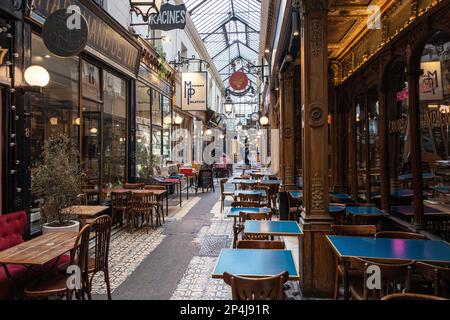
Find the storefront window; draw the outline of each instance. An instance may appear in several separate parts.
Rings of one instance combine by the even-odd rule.
[[[172,107],[170,101],[167,97],[163,96],[162,95],[163,117],[164,121],[163,132],[163,158],[166,162],[171,160],[172,144],[171,145],[172,137],[172,125],[174,121],[172,115]]]
[[[366,151],[367,132],[366,121],[366,111],[363,102],[364,96],[357,96],[356,99],[356,133],[357,167],[358,196],[364,198],[366,197],[367,178]]]
[[[104,73],[104,115],[103,123],[104,167],[104,185],[112,186],[121,185],[125,182],[126,170],[127,134],[127,127],[126,123],[127,115],[127,95],[126,82],[118,77],[106,71]]]
[[[389,74],[387,86],[386,107],[388,122],[388,154],[390,190],[390,194],[395,195],[390,197],[390,203],[391,211],[395,213],[399,210],[403,210],[403,206],[408,206],[412,207],[413,198],[411,195],[412,170],[411,155],[411,137],[408,117],[409,93],[406,70],[406,63],[401,59],[393,62],[388,74]]]
[[[38,94],[32,94],[30,98],[31,110],[32,114],[31,119],[31,161],[33,166],[38,165],[44,142],[48,138],[53,135],[60,134],[66,134],[78,143],[80,122],[79,115],[79,77],[78,58],[60,58],[55,56],[48,51],[39,36],[32,34],[32,64],[44,67],[50,73],[50,83],[44,88],[42,93]],[[33,206],[38,206],[35,202]]]
[[[425,46],[422,54],[418,84],[420,99],[420,123],[422,170],[423,187],[427,195],[424,201],[424,210],[425,214],[436,211],[449,213],[450,209],[450,177],[450,159],[449,155],[450,141],[450,34],[438,31]]]
[[[152,128],[152,148],[153,154],[157,156],[161,156],[162,152],[162,130],[160,129]]]
[[[369,89],[367,109],[368,117],[369,148],[370,166],[370,171],[369,175],[370,183],[370,197],[369,202],[372,202],[374,195],[379,194],[380,190],[380,162],[379,135],[379,118],[380,110],[379,105],[378,92],[377,87],[373,87]]]
[[[145,172],[146,168],[149,168],[148,163],[151,159],[151,139],[150,135],[151,131],[151,110],[150,112],[151,91],[149,87],[141,83],[137,83],[137,105],[136,124],[137,128],[136,135],[136,170],[137,178],[144,178],[148,176],[148,172]]]
[[[162,126],[162,118],[161,97],[160,93],[155,90],[151,90],[151,94],[152,114],[152,124],[158,126]]]

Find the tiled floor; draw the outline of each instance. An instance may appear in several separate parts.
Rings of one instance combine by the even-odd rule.
[[[157,288],[142,286],[137,291],[136,284],[152,284],[154,280],[152,268],[159,268],[167,263],[173,263],[170,257],[174,252],[167,252],[163,243],[167,243],[171,249],[169,237],[189,237],[189,231],[193,226],[196,231],[192,235],[188,243],[180,243],[178,249],[183,251],[183,246],[188,245],[194,251],[188,256],[184,265],[178,266],[179,274],[176,279],[170,279],[173,284],[173,289],[167,288],[169,293],[167,297],[173,300],[231,300],[231,292],[229,287],[221,280],[212,279],[211,276],[220,253],[221,249],[231,247],[233,238],[233,220],[226,217],[227,206],[223,212],[220,211],[219,187],[215,195],[207,194],[192,195],[188,201],[184,195],[182,208],[172,199],[168,217],[164,226],[153,231],[142,230],[131,233],[126,229],[116,230],[111,240],[110,251],[110,271],[111,285],[114,299],[116,291],[120,291],[118,298],[146,299]],[[95,277],[93,285],[93,294],[101,296],[106,293],[106,287],[103,280],[103,275],[99,274]],[[297,283],[289,282],[286,291],[288,299],[300,299]],[[292,250],[296,259],[298,255],[298,244],[297,239],[285,238],[288,249]],[[161,257],[169,259],[168,261],[160,261]],[[211,208],[207,210],[199,209],[204,207]],[[226,186],[232,190],[233,186]]]

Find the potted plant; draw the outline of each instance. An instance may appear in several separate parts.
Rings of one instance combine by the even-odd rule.
[[[150,148],[146,147],[145,144],[137,148],[137,156],[140,162],[139,170],[138,175],[139,173],[139,181],[146,183],[154,183],[153,177],[155,176],[155,167],[160,161],[158,156],[152,153]]]
[[[72,220],[75,218],[74,213],[66,209],[77,204],[79,196],[81,192],[81,172],[78,158],[79,158],[77,146],[70,138],[65,135],[55,135],[45,141],[41,157],[40,162],[32,171],[32,189],[35,196],[39,199],[41,216],[43,224],[42,229],[43,233],[56,232],[79,232],[79,222]]]

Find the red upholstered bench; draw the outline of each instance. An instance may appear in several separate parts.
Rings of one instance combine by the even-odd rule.
[[[17,212],[0,216],[0,252],[7,249],[11,248],[24,242],[23,236],[27,222],[27,216],[25,212]],[[21,280],[26,276],[26,267],[18,265],[8,265],[4,266],[0,266],[0,300],[9,300],[14,298],[13,288],[15,283],[11,278]],[[49,271],[54,266],[56,261],[54,261],[34,271],[40,272]],[[67,264],[71,258],[67,255],[59,258],[57,265]],[[6,267],[9,274],[9,276],[4,268]]]
[[[23,235],[26,225],[27,217],[25,212],[18,212],[0,216],[0,251],[8,249],[24,242]],[[13,281],[8,276],[4,266],[0,266],[0,300],[13,299]],[[6,266],[11,277],[15,279],[19,279],[24,277],[26,272],[26,268],[22,266],[7,265]]]

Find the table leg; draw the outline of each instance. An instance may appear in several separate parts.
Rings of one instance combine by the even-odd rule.
[[[349,262],[347,261],[343,261],[344,267],[343,281],[344,291],[344,300],[349,300],[349,289],[348,276]]]
[[[170,216],[169,215],[169,185],[166,185],[166,217]]]
[[[180,207],[182,207],[182,181],[180,178],[179,183],[179,187],[180,203]]]

